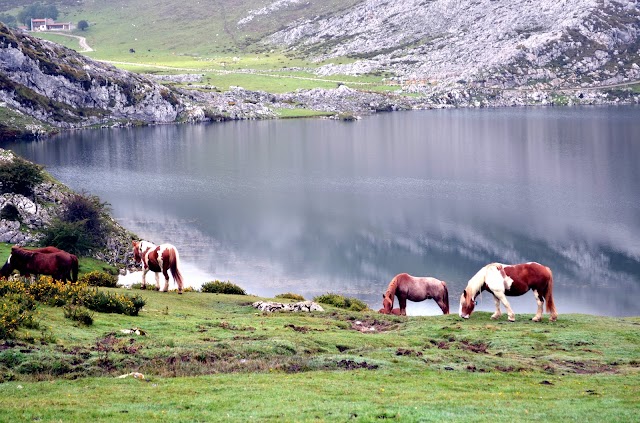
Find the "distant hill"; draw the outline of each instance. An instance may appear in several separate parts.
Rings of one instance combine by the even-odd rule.
[[[447,85],[508,88],[518,87],[548,89],[586,87],[628,83],[640,79],[640,13],[638,2],[626,0],[462,0],[454,2],[446,0],[220,0],[213,2],[180,2],[176,0],[83,0],[72,2],[66,0],[59,3],[60,20],[89,20],[91,28],[83,34],[97,51],[91,56],[101,58],[128,54],[130,50],[200,57],[223,54],[247,54],[280,50],[318,63],[318,75],[355,75],[370,74],[396,76],[405,85],[424,87]]]
[[[293,23],[267,38],[268,43],[300,51],[316,60],[324,60],[346,56],[357,59],[354,63],[323,66],[317,71],[322,74],[355,74],[380,71],[389,71],[404,79],[422,80],[432,84],[450,83],[501,88],[523,87],[556,88],[595,86],[627,82],[640,79],[640,13],[637,2],[588,0],[463,0],[455,2],[447,0],[365,0],[340,13]]]

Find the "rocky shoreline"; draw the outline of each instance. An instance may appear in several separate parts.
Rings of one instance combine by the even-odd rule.
[[[59,212],[65,199],[76,194],[66,186],[57,182],[46,181],[35,186],[33,195],[29,196],[13,193],[0,194],[0,211],[4,210],[6,206],[11,206],[17,210],[17,216],[13,219],[0,218],[0,242],[21,245],[37,245],[42,237],[41,230],[51,224],[52,220]],[[136,236],[128,231],[112,218],[110,218],[109,225],[111,229],[107,236],[104,248],[92,251],[90,256],[120,268],[130,268],[134,267],[131,250],[131,239]],[[13,160],[15,156],[12,152],[0,148],[0,163]]]

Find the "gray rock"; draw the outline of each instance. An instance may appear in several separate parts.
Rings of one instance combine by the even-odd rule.
[[[288,304],[283,303],[262,301],[252,303],[252,307],[268,313],[275,312],[307,312],[318,311],[323,312],[324,310],[320,305],[312,301],[305,301],[296,303]]]

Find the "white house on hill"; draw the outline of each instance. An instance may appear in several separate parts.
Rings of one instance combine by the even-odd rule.
[[[73,28],[73,24],[70,22],[56,22],[52,19],[48,18],[40,19],[35,19],[31,18],[31,31],[71,31]]]

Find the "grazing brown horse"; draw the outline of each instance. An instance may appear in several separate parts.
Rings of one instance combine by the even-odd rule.
[[[32,250],[25,249],[18,246],[13,246],[10,255],[5,264],[0,271],[1,276],[8,277],[14,270],[18,270],[23,276],[38,275],[50,275],[56,280],[76,282],[78,274],[78,258],[74,255],[58,249],[54,247],[48,247]]]
[[[406,304],[407,300],[418,302],[428,299],[434,299],[444,314],[449,314],[449,302],[447,286],[445,282],[432,277],[415,277],[406,273],[402,273],[395,276],[390,283],[386,291],[383,295],[383,308],[378,311],[384,314],[395,314],[406,315]],[[393,309],[394,296],[398,297],[400,309]]]
[[[182,295],[183,287],[183,281],[182,276],[178,268],[179,262],[179,257],[177,249],[172,244],[164,244],[157,246],[147,241],[132,241],[134,257],[135,261],[143,264],[142,285],[142,289],[146,289],[146,275],[149,270],[155,272],[156,288],[160,291],[159,274],[161,271],[165,278],[165,284],[163,292],[168,292],[169,278],[168,272],[171,271],[172,276],[178,287],[178,293]]]
[[[534,262],[520,264],[511,265],[492,263],[485,266],[470,279],[467,286],[461,295],[459,315],[463,318],[469,318],[476,304],[475,300],[482,290],[486,290],[492,293],[495,299],[496,311],[490,318],[495,319],[501,317],[500,302],[504,304],[507,310],[509,321],[515,321],[515,316],[505,296],[520,296],[532,289],[538,306],[536,315],[531,320],[540,322],[543,312],[543,303],[546,302],[546,308],[550,315],[550,321],[554,321],[558,318],[553,298],[553,276],[550,268]]]

